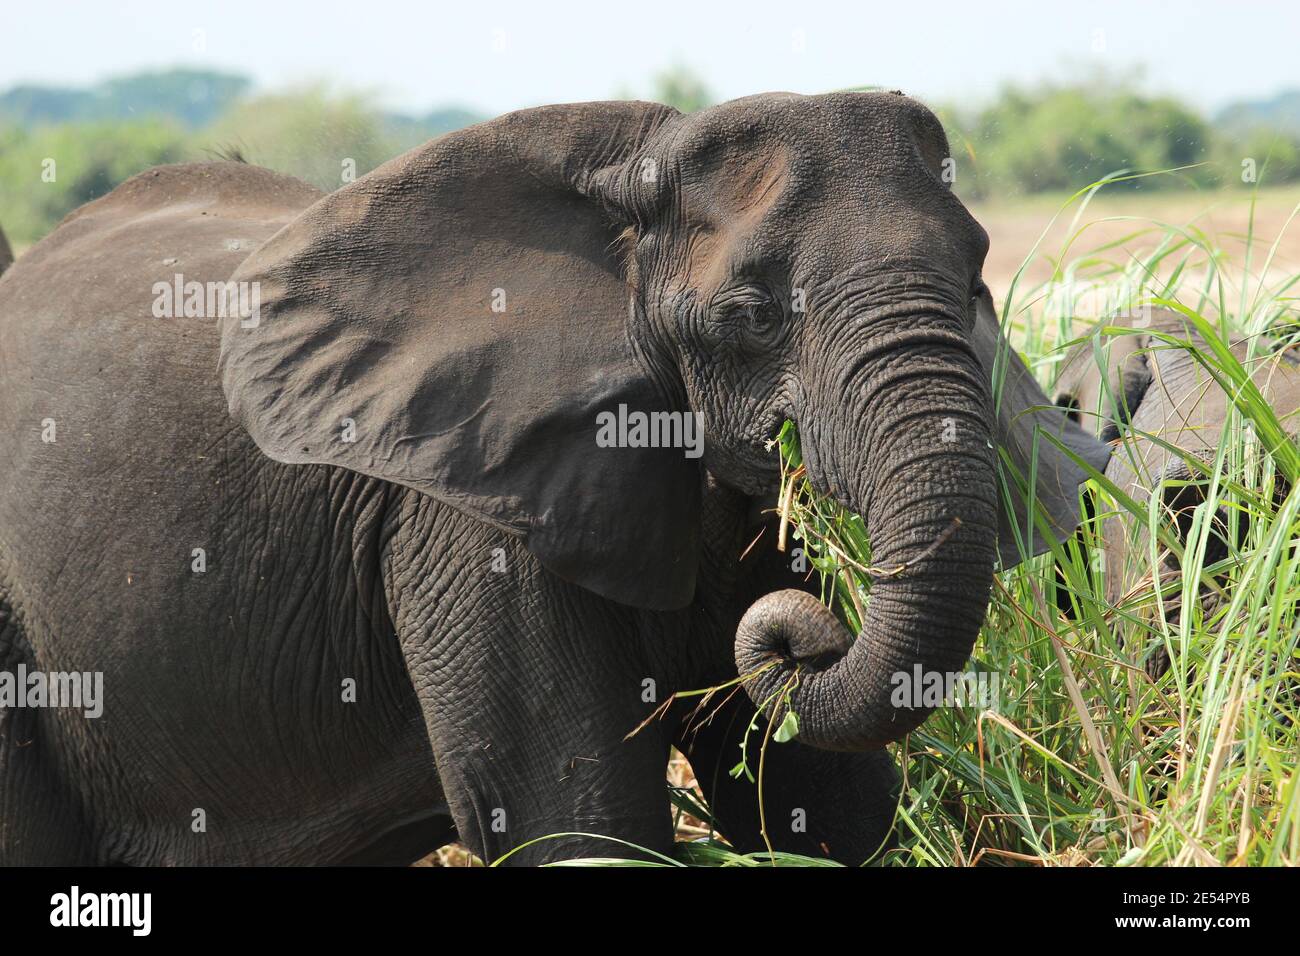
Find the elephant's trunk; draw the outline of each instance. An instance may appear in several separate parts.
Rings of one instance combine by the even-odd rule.
[[[995,550],[996,522],[995,477],[987,391],[979,365],[960,332],[937,324],[901,332],[873,350],[877,356],[848,363],[851,371],[824,385],[820,405],[827,412],[800,423],[810,474],[843,503],[864,516],[873,551],[872,565],[884,573],[874,579],[860,634],[854,640],[827,608],[805,592],[787,590],[768,594],[753,604],[739,623],[735,659],[754,703],[782,706],[787,686],[803,743],[834,750],[873,750],[912,731],[930,711],[911,695],[900,706],[894,692],[901,675],[910,689],[915,669],[945,673],[959,670],[968,658],[987,609]]]

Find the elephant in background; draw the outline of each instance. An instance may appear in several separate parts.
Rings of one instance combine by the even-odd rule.
[[[983,623],[995,561],[1008,565],[1073,532],[1082,471],[1040,435],[1047,431],[1101,468],[1107,450],[1049,404],[1003,336],[980,270],[988,240],[940,175],[949,148],[936,117],[902,94],[758,95],[687,116],[655,103],[593,103],[528,109],[430,141],[333,194],[236,162],[154,168],[76,212],[0,279],[0,664],[104,674],[103,716],[91,721],[66,709],[0,711],[0,863],[409,862],[456,835],[489,861],[526,844],[510,863],[632,851],[591,837],[539,840],[552,833],[598,833],[666,853],[673,841],[663,779],[670,744],[686,752],[726,836],[742,850],[764,847],[754,786],[730,776],[742,728],[797,673],[798,740],[769,748],[764,799],[773,846],[860,863],[888,841],[898,777],[883,746],[921,724],[928,710],[890,705],[890,673],[961,668]],[[765,447],[786,418],[798,422],[810,480],[865,519],[877,562],[906,571],[877,581],[856,640],[807,593],[811,586],[771,546],[749,549],[779,486],[776,456]],[[748,682],[716,712],[689,720],[682,705],[629,736],[671,694],[735,679],[738,665]],[[705,423],[703,456],[649,437],[636,421],[681,426],[686,415]],[[1022,476],[1037,451],[1037,487],[999,481],[994,444]],[[596,439],[610,415],[620,423],[615,442]]]
[[[1116,320],[1104,324],[1070,350],[1061,368],[1054,392],[1056,403],[1102,440],[1118,446],[1104,474],[1127,495],[1143,506],[1157,493],[1177,539],[1186,546],[1195,510],[1205,504],[1208,486],[1207,469],[1213,468],[1231,408],[1231,398],[1187,349],[1170,343],[1168,337],[1208,351],[1204,337],[1179,313],[1162,309],[1153,311],[1148,319]],[[1239,336],[1228,342],[1234,358],[1250,371],[1251,378],[1289,433],[1295,433],[1300,405],[1300,359],[1293,348],[1277,350],[1261,338],[1252,350],[1249,340]],[[1126,511],[1105,517],[1101,529],[1105,554],[1107,603],[1117,605],[1153,576],[1148,560],[1150,530]],[[1246,534],[1246,515],[1239,513],[1235,522],[1221,505],[1213,518],[1202,564],[1208,567],[1235,555]],[[1164,547],[1159,570],[1165,582],[1182,574],[1179,557]],[[1163,644],[1155,647],[1146,662],[1148,673],[1157,677],[1167,669],[1169,660]],[[1166,601],[1166,618],[1177,620],[1180,601],[1176,595]],[[1202,604],[1209,611],[1217,600],[1208,585],[1201,586]],[[1132,333],[1104,334],[1104,325],[1140,329]]]

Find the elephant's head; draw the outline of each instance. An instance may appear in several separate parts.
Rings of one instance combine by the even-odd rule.
[[[1155,494],[1169,539],[1183,549],[1191,544],[1195,513],[1205,508],[1222,443],[1237,441],[1225,433],[1234,399],[1192,354],[1192,348],[1206,354],[1212,351],[1202,334],[1181,313],[1160,309],[1142,317],[1116,318],[1099,324],[1065,355],[1055,388],[1056,401],[1084,428],[1122,446],[1107,469],[1107,476],[1128,497],[1145,507]],[[1165,583],[1182,578],[1184,561],[1161,543],[1157,568],[1151,568],[1150,526],[1120,508],[1103,520],[1107,599],[1118,604],[1158,573]],[[1227,344],[1235,360],[1244,367],[1288,433],[1295,435],[1300,404],[1300,356],[1294,348],[1280,349],[1265,336],[1231,338]],[[1235,556],[1248,537],[1252,509],[1238,509],[1230,516],[1228,504],[1220,504],[1209,518],[1200,565],[1204,569]],[[1200,603],[1207,617],[1224,600],[1227,577],[1221,572],[1214,587],[1204,580],[1199,587]],[[1168,664],[1163,641],[1147,662],[1148,672],[1157,677]],[[1172,622],[1180,615],[1181,588],[1163,600],[1163,615]],[[1273,485],[1278,505],[1290,487],[1280,472]],[[1226,478],[1236,477],[1229,457]]]
[[[322,200],[253,255],[234,278],[260,282],[260,322],[230,320],[223,333],[222,376],[232,411],[267,453],[281,461],[329,463],[408,485],[516,533],[551,571],[615,600],[650,608],[678,608],[694,597],[702,465],[721,481],[751,494],[768,494],[777,484],[776,457],[764,446],[787,417],[798,423],[813,484],[865,516],[877,566],[906,568],[876,583],[860,638],[851,643],[827,611],[812,614],[786,591],[760,600],[743,621],[736,648],[742,669],[766,664],[749,689],[760,702],[786,683],[798,661],[852,644],[835,664],[802,668],[794,698],[804,741],[825,747],[863,750],[896,738],[924,719],[924,709],[900,712],[889,704],[891,672],[957,668],[968,654],[985,612],[994,560],[1013,561],[1074,528],[1081,470],[1039,434],[1039,424],[1099,466],[1106,453],[1048,404],[1004,339],[979,273],[988,240],[945,183],[949,152],[941,126],[923,106],[898,94],[769,95],[741,99],[691,116],[646,103],[597,103],[526,110],[435,140]],[[1034,472],[1036,488],[997,480],[998,446],[1021,479]],[[1039,520],[1024,513],[1025,496],[1038,498]]]

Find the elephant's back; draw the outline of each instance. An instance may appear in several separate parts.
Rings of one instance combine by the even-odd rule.
[[[232,271],[244,258],[319,195],[310,185],[240,162],[157,167],[132,178],[107,195],[76,210],[0,277],[0,451],[0,548],[15,527],[12,513],[58,496],[63,480],[71,478],[80,497],[94,492],[95,477],[129,472],[159,433],[210,441],[227,425],[217,376],[218,319],[207,315]]]
[[[229,420],[217,375],[219,319],[191,308],[175,289],[221,287],[241,260],[320,194],[306,184],[239,162],[160,167],[135,176],[106,196],[76,210],[0,277],[0,572],[18,562],[31,605],[42,604],[45,590],[94,587],[105,576],[138,584],[145,550],[163,543],[146,529],[170,529],[178,537],[195,524],[212,522],[200,502],[220,492],[213,456],[240,452],[230,446],[251,445]],[[120,540],[102,540],[113,527],[125,530]]]
[[[322,194],[318,190],[293,178],[241,163],[209,163],[156,167],[131,178],[110,193],[71,212],[52,233],[32,247],[0,278],[0,379],[0,401],[12,401],[14,380],[61,382],[70,391],[86,391],[98,378],[110,386],[120,384],[124,373],[147,370],[150,366],[209,357],[200,342],[216,343],[217,319],[186,308],[188,301],[166,301],[162,286],[224,283],[241,261]],[[71,369],[82,372],[74,379],[50,378]]]
[[[132,306],[151,303],[151,284],[181,271],[198,280],[223,279],[262,242],[324,194],[307,183],[263,168],[234,161],[158,166],[131,177],[109,193],[70,212],[50,234],[30,248],[6,275],[0,291],[0,329],[12,324],[14,307],[33,310],[37,317],[67,309],[113,306],[105,317],[133,317]],[[34,291],[45,293],[47,308],[27,297]]]

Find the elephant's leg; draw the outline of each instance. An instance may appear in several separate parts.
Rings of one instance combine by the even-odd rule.
[[[80,803],[73,791],[62,780],[57,768],[53,711],[0,707],[0,866],[29,865],[82,865],[93,863],[93,843],[81,816]],[[14,675],[20,662],[35,671],[28,640],[20,630],[14,610],[4,596],[0,582],[0,670]]]
[[[625,740],[655,706],[641,699],[647,667],[640,662],[632,627],[617,607],[543,572],[513,539],[421,498],[403,510],[402,529],[392,536],[387,564],[394,623],[424,715],[441,784],[463,842],[489,862],[524,844],[556,833],[587,833],[616,838],[663,853],[671,849],[671,820],[665,785],[668,738],[659,724]],[[541,841],[509,857],[508,863],[535,863],[584,856],[637,856],[631,848],[609,840],[573,837]]]
[[[677,745],[687,757],[724,837],[742,852],[765,852],[762,821],[773,850],[834,859],[851,865],[866,861],[893,844],[893,822],[899,791],[899,777],[892,757],[884,750],[855,753],[821,751],[796,742],[768,742],[763,760],[761,816],[759,787],[742,776],[734,779],[729,772],[741,759],[740,743],[755,711],[747,697],[737,693],[721,708],[707,708],[683,723]],[[764,715],[749,739],[745,760],[757,779],[763,739],[768,723]]]

